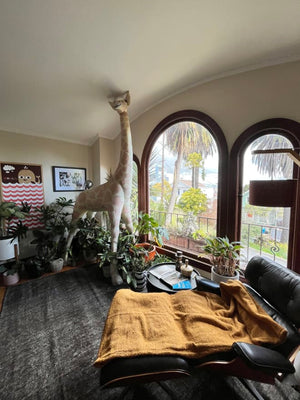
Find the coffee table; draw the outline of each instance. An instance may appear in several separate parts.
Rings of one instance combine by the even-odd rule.
[[[177,277],[182,276],[178,271],[177,273],[176,268],[175,263],[162,263],[154,266],[149,269],[148,272],[147,282],[148,292],[161,292],[174,293],[178,291],[173,289],[151,273],[151,271],[155,273],[155,269],[159,269],[157,268],[163,266],[166,271],[175,272],[176,270]],[[192,287],[191,289],[196,289],[197,285],[195,277],[200,275],[197,270],[193,270],[191,277],[185,279],[189,279]]]

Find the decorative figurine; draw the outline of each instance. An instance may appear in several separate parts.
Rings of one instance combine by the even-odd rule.
[[[120,115],[121,135],[121,147],[119,163],[116,170],[112,175],[107,182],[98,186],[94,186],[80,193],[75,204],[72,217],[72,226],[67,241],[67,250],[65,254],[65,263],[67,258],[67,252],[76,233],[76,221],[88,211],[94,212],[103,211],[107,211],[109,216],[111,233],[111,251],[116,255],[111,259],[110,270],[111,281],[113,285],[119,285],[124,282],[118,271],[117,260],[117,249],[121,216],[129,232],[133,232],[133,227],[131,219],[130,200],[132,181],[132,169],[133,159],[132,140],[129,119],[127,109],[130,103],[130,96],[128,91],[121,95],[109,100],[110,106]]]
[[[181,273],[182,275],[187,277],[190,278],[192,274],[193,270],[193,267],[189,265],[189,260],[187,259],[185,259],[185,265],[184,263],[181,267]]]

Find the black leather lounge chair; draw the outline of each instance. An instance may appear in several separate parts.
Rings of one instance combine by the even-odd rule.
[[[231,351],[216,354],[200,359],[190,359],[178,357],[162,356],[153,356],[118,359],[113,360],[102,367],[100,374],[100,383],[102,388],[108,388],[116,386],[132,385],[143,382],[156,381],[163,386],[163,380],[188,376],[204,368],[224,375],[236,376],[242,379],[244,384],[250,384],[251,391],[251,380],[267,383],[274,383],[279,374],[285,375],[295,372],[291,361],[300,347],[300,276],[272,261],[255,255],[249,262],[245,271],[245,277],[247,281],[246,288],[254,298],[273,319],[286,329],[288,333],[285,342],[272,349],[265,347],[244,343],[233,343]],[[218,285],[206,279],[198,279],[198,285],[197,290],[202,290],[220,294],[220,289]],[[258,393],[255,397],[260,398]]]

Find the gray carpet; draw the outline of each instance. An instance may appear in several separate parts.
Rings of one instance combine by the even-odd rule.
[[[99,390],[99,370],[92,366],[96,357],[107,312],[116,289],[102,279],[98,266],[90,266],[34,280],[18,286],[8,288],[6,294],[0,319],[0,399],[11,400],[44,400],[117,399],[123,389]],[[253,399],[246,390],[239,386],[239,381],[221,379],[203,371],[199,376],[182,380],[166,381],[167,386],[179,400],[207,399],[249,399]],[[157,384],[152,383],[132,389],[124,398],[128,400],[138,399],[167,400],[168,396]],[[278,397],[276,392],[274,399],[284,399],[287,397]],[[294,400],[294,396],[288,398]]]

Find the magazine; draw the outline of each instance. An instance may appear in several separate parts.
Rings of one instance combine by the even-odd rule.
[[[176,271],[174,265],[174,270],[172,267],[171,269],[169,265],[162,265],[152,269],[148,273],[154,276],[162,282],[166,284],[168,286],[173,289],[173,285],[175,285],[181,282],[185,281],[189,281],[186,277],[182,276],[180,272]]]

